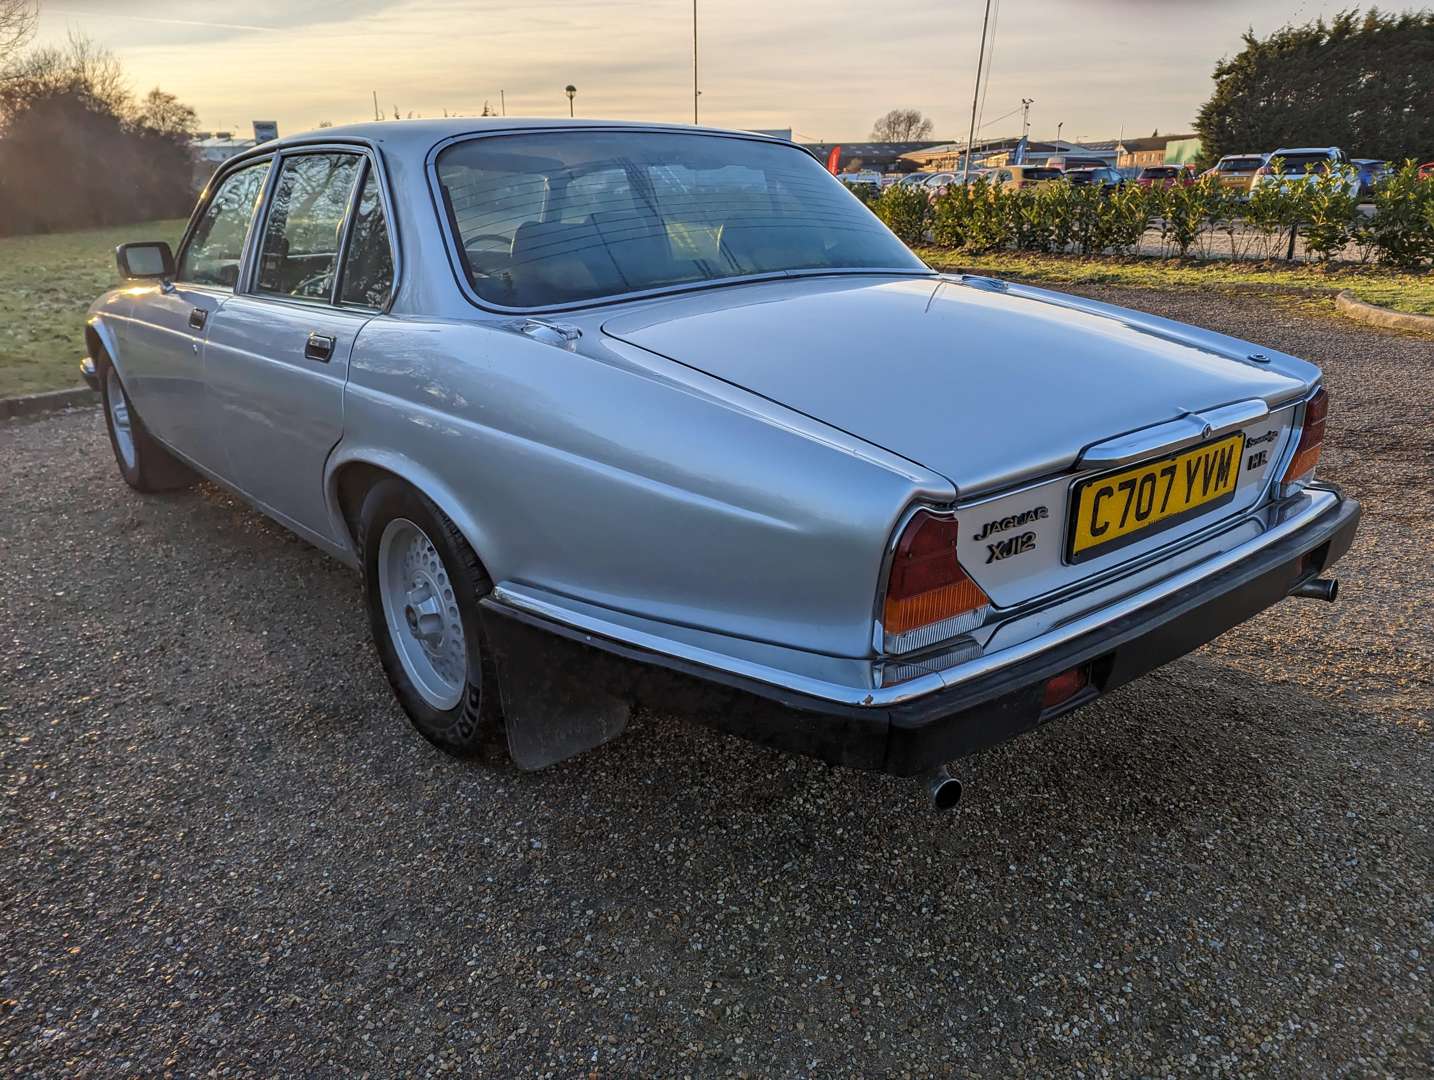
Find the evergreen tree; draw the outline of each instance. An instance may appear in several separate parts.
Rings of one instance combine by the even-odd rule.
[[[1208,160],[1230,153],[1269,151],[1282,146],[1339,146],[1350,156],[1395,160],[1434,158],[1434,10],[1387,15],[1372,7],[1366,14],[1354,9],[1300,26],[1287,26],[1262,39],[1247,31],[1242,52],[1218,62],[1213,75],[1216,91],[1201,109],[1196,126]]]

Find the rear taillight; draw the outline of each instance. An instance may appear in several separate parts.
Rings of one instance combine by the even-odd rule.
[[[958,530],[957,520],[922,510],[914,514],[902,532],[893,554],[883,608],[884,648],[889,652],[902,653],[947,639],[978,626],[990,604],[987,595],[966,575],[957,558]]]
[[[1302,487],[1312,479],[1321,454],[1328,409],[1328,393],[1321,387],[1306,403],[1300,436],[1294,453],[1285,471],[1281,481],[1283,493],[1288,495]]]

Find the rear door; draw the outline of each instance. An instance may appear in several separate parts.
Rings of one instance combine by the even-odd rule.
[[[229,460],[229,473],[246,493],[293,526],[327,538],[334,537],[323,494],[324,461],[342,433],[344,389],[352,345],[361,328],[387,306],[393,279],[393,259],[381,180],[375,161],[358,148],[327,148],[284,153],[257,239],[257,255],[249,279],[210,322],[205,364]]]
[[[202,354],[209,321],[233,292],[244,258],[254,212],[264,188],[271,161],[266,159],[242,166],[219,181],[181,248],[177,264],[176,281],[153,286],[136,296],[131,315],[121,332],[120,373],[147,427],[159,438],[203,466],[225,475],[223,452],[216,429],[210,420]]]

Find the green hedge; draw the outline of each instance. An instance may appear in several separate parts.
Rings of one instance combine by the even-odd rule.
[[[1353,168],[1320,175],[1310,183],[1260,184],[1247,196],[1224,189],[1210,176],[1188,186],[1142,188],[1130,183],[1112,191],[1060,182],[1012,191],[980,177],[968,185],[953,184],[933,201],[920,189],[892,186],[880,191],[869,185],[852,189],[908,245],[926,242],[974,254],[1003,250],[1125,254],[1135,249],[1148,229],[1156,229],[1166,253],[1182,257],[1211,255],[1217,238],[1227,237],[1233,258],[1263,260],[1284,256],[1292,227],[1304,238],[1306,257],[1328,262],[1352,246],[1359,261],[1374,260],[1406,270],[1421,269],[1434,262],[1434,181],[1420,181],[1412,161],[1383,180],[1373,192],[1373,216],[1361,212],[1353,195]]]

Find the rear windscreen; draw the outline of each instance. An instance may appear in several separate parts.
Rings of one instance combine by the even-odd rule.
[[[480,299],[508,307],[540,307],[741,276],[848,269],[877,269],[925,272],[927,268],[810,154],[788,144],[702,134],[568,129],[539,133],[476,138],[451,145],[437,157],[437,176],[467,276]]]

